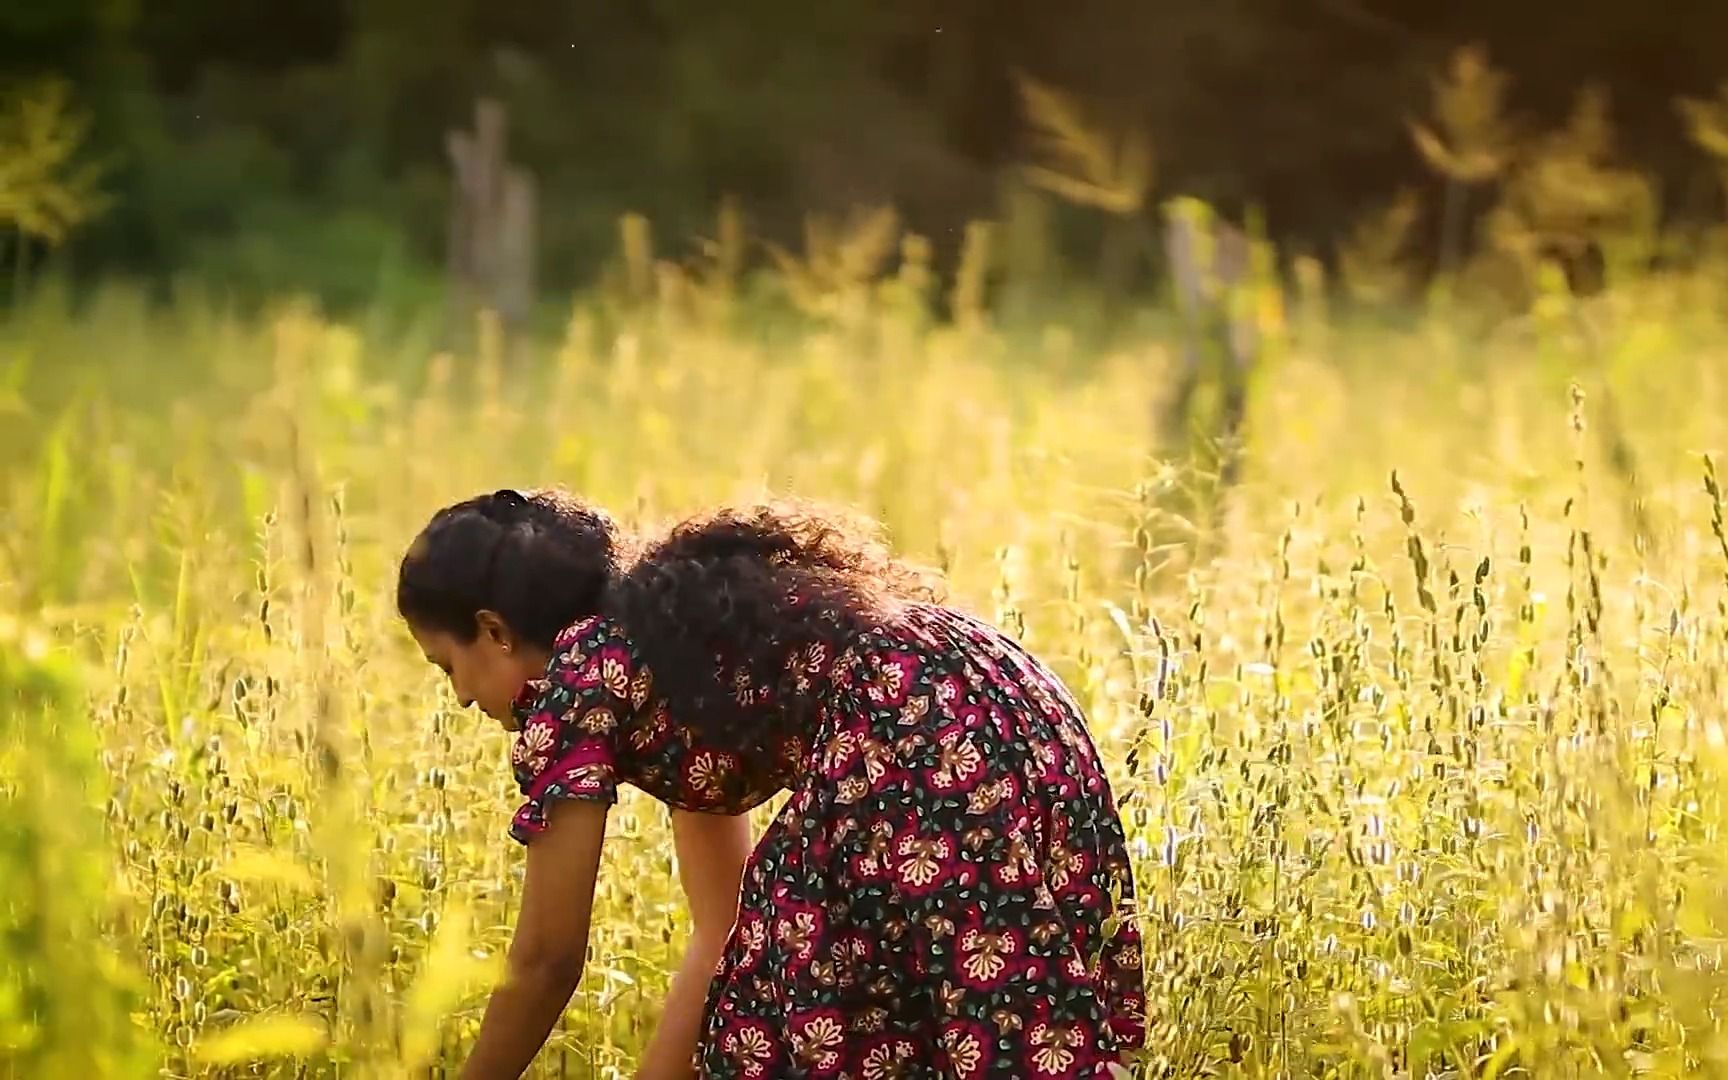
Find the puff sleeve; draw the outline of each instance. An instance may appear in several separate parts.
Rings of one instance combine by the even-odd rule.
[[[514,707],[520,727],[512,753],[512,769],[524,800],[511,821],[510,836],[525,845],[546,828],[546,809],[558,799],[571,799],[611,803],[616,801],[623,750],[620,735],[647,705],[652,678],[630,640],[609,620],[596,616],[572,625],[559,635],[544,676],[527,684]]]

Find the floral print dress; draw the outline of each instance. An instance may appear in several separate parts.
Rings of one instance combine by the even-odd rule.
[[[784,789],[791,793],[745,867],[738,918],[711,986],[695,1063],[699,1076],[769,1078],[1063,1078],[1103,1076],[1144,1038],[1141,952],[1125,838],[1107,779],[1080,712],[1057,678],[1011,639],[973,617],[932,605],[914,605],[833,656],[817,645],[793,659],[793,687],[811,707],[804,731],[778,731],[772,749],[748,757],[707,746],[656,698],[651,673],[618,625],[600,616],[578,622],[559,636],[545,678],[527,684],[515,705],[521,725],[512,762],[526,800],[510,830],[524,844],[545,828],[545,807],[555,799],[614,800],[619,784],[631,783],[674,808],[743,813]],[[739,682],[740,701],[760,703],[767,731],[783,713],[767,689]]]

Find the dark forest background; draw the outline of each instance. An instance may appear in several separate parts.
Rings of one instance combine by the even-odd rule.
[[[80,274],[196,275],[241,289],[309,288],[341,303],[436,272],[445,242],[450,184],[445,132],[470,121],[478,96],[508,105],[511,155],[534,172],[540,188],[539,282],[554,291],[588,282],[615,248],[620,214],[640,212],[669,251],[711,230],[717,204],[735,196],[754,235],[795,241],[805,213],[887,203],[951,259],[969,221],[1001,215],[1011,168],[1028,157],[1027,126],[1015,79],[1023,74],[1076,96],[1101,124],[1145,131],[1156,154],[1155,200],[1192,194],[1235,216],[1253,208],[1282,247],[1327,258],[1368,209],[1411,187],[1438,207],[1442,184],[1411,143],[1408,123],[1429,113],[1432,83],[1458,47],[1478,42],[1511,78],[1507,105],[1535,128],[1562,123],[1582,86],[1606,89],[1620,161],[1654,179],[1665,219],[1720,218],[1717,171],[1689,140],[1674,103],[1682,95],[1710,96],[1728,71],[1728,3],[1716,0],[1597,4],[1518,0],[827,0],[283,0],[0,0],[0,78],[12,84],[58,74],[93,120],[88,151],[101,163],[108,206],[61,250]],[[1049,214],[1056,248],[1094,249],[1099,216],[1058,201]],[[1420,227],[1417,246],[1433,247],[1440,232]]]

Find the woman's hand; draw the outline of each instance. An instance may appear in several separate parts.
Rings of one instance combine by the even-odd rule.
[[[583,969],[595,888],[609,804],[563,800],[547,808],[547,828],[528,845],[523,903],[508,955],[505,981],[494,991],[483,1018],[477,1042],[461,1073],[463,1080],[516,1080],[537,1054],[577,986]]]
[[[680,878],[694,924],[683,960],[671,984],[660,1022],[639,1069],[638,1080],[684,1080],[694,1075],[692,1064],[710,983],[736,920],[742,872],[753,846],[747,817],[672,811],[672,824]]]

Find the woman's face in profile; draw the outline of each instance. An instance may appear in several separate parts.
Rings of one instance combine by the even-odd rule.
[[[481,612],[479,633],[470,641],[465,641],[447,631],[409,624],[410,631],[429,662],[446,673],[461,707],[477,706],[507,729],[514,731],[517,727],[511,706],[524,684],[538,673],[534,660],[513,647],[501,627],[484,618],[490,612]]]

